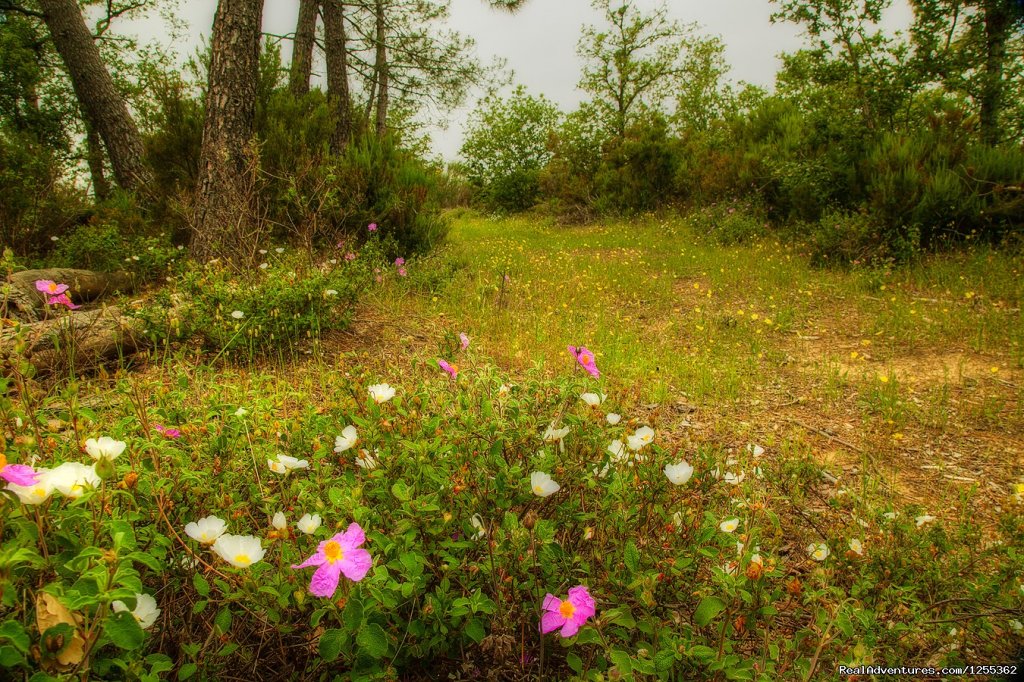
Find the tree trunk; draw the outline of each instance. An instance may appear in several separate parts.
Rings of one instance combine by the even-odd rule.
[[[309,92],[309,84],[311,75],[316,23],[320,0],[300,0],[298,17],[293,44],[293,49],[289,77],[289,91],[297,97],[303,96]]]
[[[980,101],[980,117],[981,137],[984,142],[991,145],[998,144],[1002,137],[999,121],[1003,102],[1004,80],[1003,74],[1006,57],[1006,44],[1011,24],[1009,4],[1006,0],[986,0],[983,6],[984,16],[985,61]]]
[[[11,286],[7,300],[0,303],[7,308],[6,315],[32,322],[38,320],[44,308],[45,296],[34,287],[37,280],[47,280],[70,285],[69,293],[73,302],[78,303],[94,300],[115,292],[130,293],[136,289],[137,281],[133,275],[127,272],[119,272],[109,273],[67,268],[54,268],[41,270],[27,270],[14,273],[8,276],[7,280]]]
[[[143,161],[143,146],[137,127],[102,60],[98,49],[75,0],[39,0],[52,40],[68,71],[75,94],[87,118],[92,121],[107,150],[118,185],[128,190],[134,190],[149,181],[149,172]]]
[[[104,172],[104,154],[102,144],[98,133],[92,121],[85,119],[87,151],[87,161],[93,186],[94,195],[97,200],[105,200],[110,194],[111,189]]]
[[[257,89],[263,0],[220,0],[214,20],[205,115],[192,243],[193,254],[200,260],[222,257],[231,262],[236,261],[242,247],[251,245],[238,243],[240,235],[248,235],[257,219],[254,212],[256,198],[250,179],[253,156],[250,144],[253,131]]]
[[[376,129],[378,137],[383,137],[387,131],[388,89],[388,68],[385,39],[386,33],[384,9],[382,0],[375,0],[376,24],[376,52],[377,96]]]
[[[348,78],[348,65],[345,29],[344,7],[341,0],[324,0],[325,47],[327,64],[327,75],[328,101],[336,116],[335,128],[331,140],[331,152],[337,154],[343,151],[351,138],[352,131],[351,110],[351,101]]]

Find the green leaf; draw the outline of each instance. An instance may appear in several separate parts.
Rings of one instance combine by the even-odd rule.
[[[331,503],[335,507],[344,507],[345,497],[343,491],[337,487],[333,487],[328,490],[328,497]]]
[[[612,662],[617,668],[620,674],[624,676],[631,675],[633,669],[630,657],[628,653],[620,649],[616,649],[611,652],[609,657]]]
[[[348,631],[353,634],[359,631],[362,624],[363,616],[363,608],[361,600],[357,599],[350,599],[346,605],[342,615],[345,626]]]
[[[638,573],[640,566],[640,554],[638,549],[634,542],[631,539],[626,545],[624,551],[624,562],[627,569],[632,573]]]
[[[384,630],[378,624],[370,624],[361,630],[357,635],[356,640],[361,650],[365,651],[368,655],[375,659],[379,659],[385,655],[388,649],[388,639]]]
[[[225,606],[216,614],[214,621],[215,626],[217,627],[221,634],[226,634],[230,631],[232,622],[232,615],[229,607]]]
[[[173,670],[174,664],[171,658],[163,654],[156,653],[146,657],[146,662],[150,667],[150,673],[154,675],[163,672]]]
[[[121,649],[132,650],[139,648],[144,641],[145,635],[135,618],[131,613],[124,611],[107,617],[103,624],[104,631],[114,644]]]
[[[194,663],[186,663],[179,668],[177,675],[177,679],[180,681],[187,680],[193,677],[198,670],[198,666]]]
[[[131,552],[127,558],[136,562],[141,563],[157,573],[163,570],[159,559],[150,554],[143,552]]]
[[[726,603],[717,597],[710,596],[703,599],[698,606],[694,614],[694,620],[698,626],[706,626],[720,613],[726,608]]]
[[[340,654],[345,637],[345,631],[338,629],[328,629],[321,635],[318,646],[319,654],[325,661],[332,662],[336,660]]]
[[[399,501],[408,501],[410,497],[409,489],[402,479],[394,483],[391,488],[392,493]]]
[[[194,573],[192,579],[193,585],[196,591],[200,596],[205,597],[209,595],[211,587],[208,581],[199,573]]]
[[[8,669],[19,665],[25,662],[25,658],[24,654],[14,647],[8,645],[4,645],[0,647],[0,668]]]
[[[478,619],[471,619],[465,626],[464,630],[467,636],[471,638],[474,642],[479,643],[483,640],[486,635],[486,632],[483,623]]]
[[[23,653],[27,653],[30,645],[30,638],[20,622],[13,620],[5,620],[0,626],[0,637],[10,641],[17,649]]]
[[[578,674],[583,673],[583,666],[582,661],[579,656],[571,652],[566,655],[566,662],[571,669]]]
[[[854,627],[849,616],[845,611],[841,611],[836,618],[836,624],[837,626],[847,638],[852,637],[854,632]]]

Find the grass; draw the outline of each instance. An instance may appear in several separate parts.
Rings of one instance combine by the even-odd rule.
[[[106,632],[125,651],[147,642],[145,660],[119,653],[90,662],[98,678],[128,665],[130,676],[172,667],[215,677],[238,670],[255,679],[325,674],[331,664],[346,679],[391,679],[429,669],[457,678],[491,673],[506,679],[628,679],[830,679],[839,663],[947,665],[1008,660],[1017,651],[1021,601],[1022,515],[1010,492],[1022,474],[1021,258],[989,251],[930,258],[900,270],[817,270],[798,245],[769,240],[718,246],[677,218],[653,218],[566,227],[529,217],[501,219],[462,216],[443,250],[408,265],[409,277],[390,275],[360,303],[352,328],[259,360],[227,352],[217,360],[166,347],[132,370],[70,382],[47,392],[23,378],[0,404],[6,451],[16,460],[37,454],[45,464],[76,456],[83,439],[106,433],[129,441],[130,473],[74,502],[52,502],[49,548],[60,560],[47,564],[44,521],[4,506],[7,532],[26,552],[13,576],[0,633],[3,661],[29,661],[30,612],[10,596],[46,588],[92,613],[89,632]],[[375,572],[330,600],[314,600],[288,565],[307,556],[326,533],[355,519],[366,527]],[[156,643],[100,622],[109,592],[86,590],[71,565],[125,580],[109,589],[152,591],[164,611]],[[234,570],[170,532],[207,513],[228,517],[232,532],[261,536],[268,558],[251,572]],[[598,600],[598,615],[573,641],[537,637],[542,594],[588,584]],[[645,459],[599,477],[608,441],[647,424],[658,434]],[[334,435],[351,422],[382,465],[373,471],[357,468],[350,452],[331,453]],[[326,520],[318,539],[266,528],[278,509],[290,519],[315,510]],[[279,452],[310,459],[309,472],[278,479],[261,464]],[[579,373],[565,346],[584,345],[596,352],[600,383]],[[564,488],[552,498],[535,498],[523,484],[537,470],[551,473]],[[682,458],[694,466],[694,478],[684,486],[669,486],[660,467]],[[394,403],[367,402],[365,387],[381,381],[399,387]],[[573,429],[562,447],[538,438],[553,419]],[[576,396],[585,389],[609,394],[600,412],[583,406]],[[57,671],[55,643],[39,632],[43,666]],[[175,443],[153,433],[152,422],[183,427]],[[807,545],[823,541],[832,553],[823,563],[808,557]],[[454,383],[436,366],[442,356],[461,365]],[[183,563],[182,554],[217,562],[196,573]],[[734,535],[719,529],[728,518],[742,519]],[[603,412],[613,409],[625,418],[609,427]],[[471,336],[470,351],[458,351],[460,331]],[[864,556],[846,550],[852,539],[863,540]],[[724,482],[726,472],[744,474],[735,485]],[[153,557],[142,567],[136,549]]]

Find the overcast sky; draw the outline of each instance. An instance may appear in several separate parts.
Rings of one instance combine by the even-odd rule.
[[[576,89],[581,65],[575,49],[583,24],[598,24],[600,16],[591,8],[590,0],[531,0],[515,15],[490,9],[483,0],[451,0],[451,18],[446,26],[474,38],[481,61],[488,64],[495,56],[505,59],[516,83],[525,85],[530,93],[545,95],[566,110],[571,110],[585,95]],[[798,27],[788,24],[770,24],[772,5],[768,0],[665,0],[671,16],[683,22],[696,22],[703,33],[720,36],[726,45],[726,57],[732,68],[730,79],[770,87],[779,64],[778,54],[800,48],[802,40]],[[191,53],[210,32],[216,4],[215,0],[180,0],[179,17],[189,25],[188,39],[172,46],[181,56]],[[294,31],[299,0],[265,0],[264,32],[284,34]],[[435,150],[448,160],[456,158],[462,137],[462,125],[471,106],[452,114],[447,130],[431,131]],[[911,15],[906,0],[896,0],[885,21],[886,27],[899,28],[907,26]],[[123,27],[145,39],[160,40],[165,31],[158,19]],[[649,9],[661,4],[658,0],[635,0],[639,7]],[[283,45],[283,56],[287,63],[291,45],[286,41]]]

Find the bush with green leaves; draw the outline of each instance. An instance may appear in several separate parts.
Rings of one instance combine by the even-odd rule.
[[[147,337],[159,346],[171,342],[194,340],[205,349],[229,356],[252,358],[317,343],[324,333],[346,328],[352,319],[356,298],[372,282],[374,268],[383,262],[379,240],[373,240],[358,253],[336,251],[322,262],[311,263],[307,257],[278,247],[283,253],[268,250],[264,256],[267,260],[252,272],[238,273],[214,262],[205,266],[193,265],[159,291],[145,307],[135,312]],[[349,253],[356,258],[346,260]]]
[[[688,214],[686,219],[697,234],[705,235],[715,243],[723,245],[739,244],[749,242],[767,234],[769,225],[762,211],[758,210],[750,201],[742,200],[733,201],[714,204]]]
[[[156,678],[173,668],[179,679],[220,677],[235,669],[288,670],[304,678],[393,679],[422,671],[596,680],[612,678],[812,680],[841,664],[884,663],[955,665],[971,657],[1008,661],[1021,600],[1022,516],[1007,513],[1001,526],[982,534],[971,519],[945,524],[918,507],[893,508],[846,491],[829,496],[813,527],[782,510],[821,502],[822,471],[797,443],[731,446],[700,440],[681,450],[647,410],[621,401],[611,385],[577,371],[550,378],[533,371],[513,383],[471,347],[445,342],[437,354],[453,367],[454,379],[434,365],[391,381],[363,367],[320,365],[282,377],[173,365],[111,384],[101,406],[85,407],[74,385],[49,400],[26,397],[19,377],[0,383],[0,420],[5,432],[4,464],[29,462],[49,471],[36,487],[0,493],[1,666],[14,678],[87,672],[96,679]],[[567,613],[545,595],[560,598],[583,585],[597,603],[578,631],[538,632],[545,612]],[[950,622],[975,634],[970,652],[948,646]],[[369,553],[370,565],[332,564],[359,558],[356,547]],[[987,611],[962,618],[964,606]],[[295,568],[311,556],[319,567]]]

